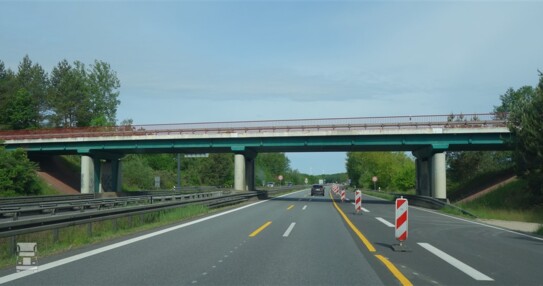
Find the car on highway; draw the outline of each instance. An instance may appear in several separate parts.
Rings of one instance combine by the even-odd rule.
[[[275,185],[275,183],[273,182],[268,182],[266,185],[266,187],[274,187]]]
[[[325,195],[325,187],[323,185],[319,184],[314,184],[311,189],[311,196],[318,195],[316,194],[323,196]]]

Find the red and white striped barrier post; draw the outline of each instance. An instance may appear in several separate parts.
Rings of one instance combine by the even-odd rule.
[[[346,193],[345,195],[345,190],[342,190],[341,193],[341,201],[344,202],[345,201]]]
[[[361,192],[360,190],[356,190],[355,193],[355,210],[357,214],[361,212],[361,207],[362,199]]]
[[[396,199],[395,204],[395,210],[396,208],[395,217],[395,235],[396,239],[400,242],[400,247],[402,247],[402,243],[407,239],[408,235],[408,202],[406,198],[401,197]]]

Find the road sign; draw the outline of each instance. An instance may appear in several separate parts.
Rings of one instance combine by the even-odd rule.
[[[278,180],[282,181],[283,180],[283,176],[281,175],[279,175],[278,178]]]
[[[402,197],[396,199],[395,204],[396,209],[395,216],[395,236],[398,241],[402,242],[406,240],[408,236],[408,200]]]
[[[373,176],[372,178],[372,182],[374,182],[374,183],[378,181],[378,177],[377,176]]]
[[[308,178],[305,178],[304,181],[304,182],[307,186],[308,182]]]

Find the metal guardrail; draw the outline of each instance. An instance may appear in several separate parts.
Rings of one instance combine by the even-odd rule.
[[[470,216],[474,218],[478,217],[469,212],[451,204],[447,200],[443,200],[431,197],[418,195],[394,194],[395,198],[403,197],[408,200],[410,205],[433,209],[442,209],[446,207],[450,208],[455,209],[465,215]]]
[[[0,202],[0,216],[12,216],[13,220],[18,220],[21,215],[26,215],[40,213],[50,213],[52,216],[61,211],[68,211],[79,210],[81,213],[88,209],[97,209],[108,208],[119,206],[125,206],[137,204],[149,204],[176,201],[190,201],[202,199],[206,199],[220,197],[224,195],[223,191],[213,192],[186,194],[175,192],[147,192],[143,195],[112,198],[74,199],[70,200],[66,200],[64,196],[58,196],[60,200],[54,201],[47,198],[49,200],[40,200],[44,198],[29,198],[25,200],[22,198],[6,203]]]
[[[32,203],[36,203],[36,202],[40,203],[54,201],[61,201],[78,200],[91,199],[95,198],[95,194],[76,194],[74,195],[59,195],[37,196],[33,196],[11,197],[4,197],[0,198],[0,205],[13,204]]]
[[[63,227],[123,217],[179,207],[180,205],[204,204],[210,207],[217,207],[241,202],[258,195],[255,191],[250,193],[237,194],[222,196],[217,196],[217,194],[210,194],[206,195],[200,194],[175,196],[164,196],[148,197],[150,203],[135,205],[123,205],[124,207],[115,208],[117,202],[135,199],[131,197],[120,198],[115,200],[107,199],[103,208],[93,212],[86,212],[80,211],[70,212],[63,215],[48,215],[26,220],[13,220],[0,223],[0,237],[7,237],[40,231],[62,228]],[[5,209],[8,211],[2,214],[12,214],[16,211],[22,211]],[[39,210],[40,211],[47,210],[47,207]],[[50,206],[57,209],[60,206]],[[29,208],[27,211],[36,211]]]
[[[146,125],[139,125],[104,127],[66,128],[8,131],[0,131],[0,140],[37,139],[89,137],[138,136],[184,134],[206,134],[239,133],[283,132],[302,131],[310,131],[374,129],[385,129],[426,128],[430,127],[439,128],[468,128],[505,127],[507,114],[466,114],[398,116],[313,119],[281,120],[247,121],[192,123]]]

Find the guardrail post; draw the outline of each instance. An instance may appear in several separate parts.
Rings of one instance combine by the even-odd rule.
[[[90,237],[92,237],[92,222],[89,222],[87,225],[87,235]]]
[[[8,254],[11,256],[16,254],[16,240],[17,236],[15,235],[13,236],[11,236],[8,240],[9,245],[8,246]]]
[[[57,228],[53,229],[52,232],[53,242],[55,242],[55,243],[59,241],[59,229]]]

